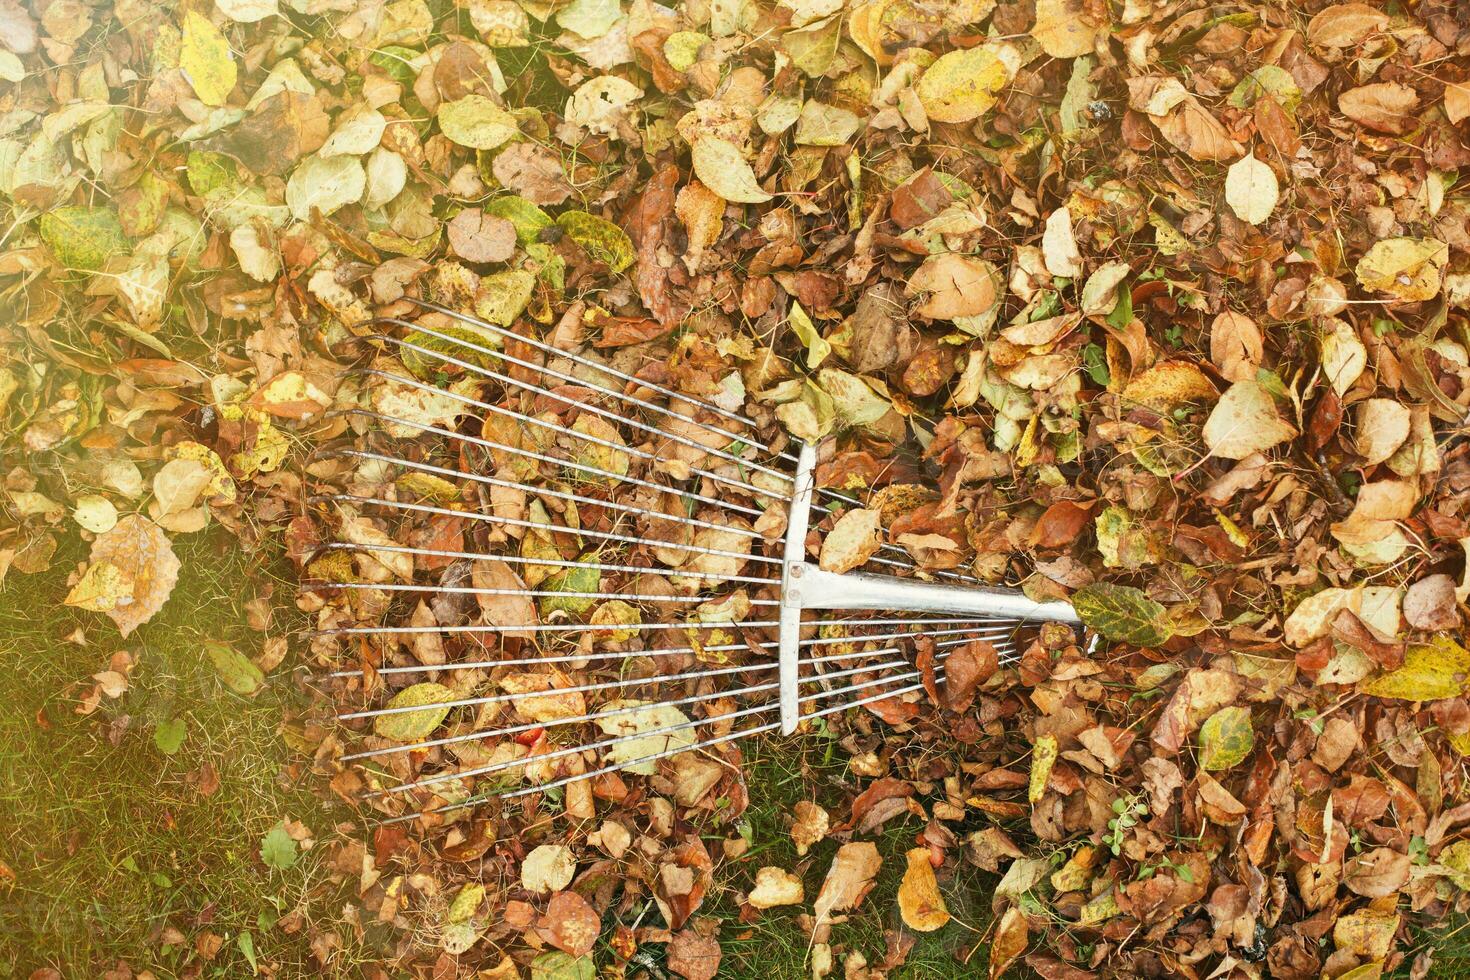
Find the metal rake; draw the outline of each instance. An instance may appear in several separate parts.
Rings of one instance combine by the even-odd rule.
[[[348,724],[413,712],[462,710],[452,734],[401,745],[381,738],[342,758],[369,769],[372,798],[413,793],[417,809],[396,819],[457,810],[497,797],[512,798],[631,768],[646,772],[661,760],[764,732],[792,733],[801,722],[923,691],[924,677],[901,644],[923,636],[934,642],[934,683],[955,648],[979,639],[993,644],[1003,665],[1019,658],[1017,629],[1034,621],[1081,624],[1068,602],[1038,602],[957,571],[925,572],[942,582],[896,577],[918,571],[902,547],[884,542],[862,571],[831,573],[806,560],[806,540],[816,497],[838,506],[863,506],[852,495],[814,486],[815,450],[810,444],[770,445],[756,439],[757,423],[736,412],[504,327],[422,300],[425,323],[384,316],[366,323],[376,362],[353,370],[368,383],[399,393],[398,401],[339,410],[388,447],[326,449],[322,454],[355,462],[353,491],[318,495],[313,502],[389,521],[455,520],[484,550],[345,541],[326,543],[321,552],[346,551],[357,561],[389,555],[433,565],[434,581],[353,580],[353,574],[302,586],[327,595],[378,589],[382,607],[396,594],[437,597],[457,623],[330,626],[313,634],[364,641],[369,666],[327,674],[333,683],[395,688],[402,678],[460,678],[457,696],[428,703],[366,707],[337,715]],[[398,646],[424,633],[446,638],[457,656],[442,663],[413,662]],[[510,596],[541,602],[535,623],[498,623],[482,608]],[[514,692],[499,687],[513,668],[555,668],[557,685]],[[512,583],[474,584],[474,565],[490,561],[519,572]],[[405,396],[431,400],[437,416],[415,419],[386,410]],[[611,603],[635,622],[600,622],[594,606]],[[453,487],[458,499],[425,501],[424,483]],[[573,572],[596,575],[594,589],[565,588]],[[451,391],[443,382],[452,377],[475,383]],[[591,725],[607,737],[582,740]],[[848,614],[804,619],[808,611]],[[427,765],[410,771],[408,754]],[[560,575],[559,588],[536,588]]]

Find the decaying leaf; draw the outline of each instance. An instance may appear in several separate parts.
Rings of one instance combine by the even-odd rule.
[[[115,622],[122,636],[126,636],[153,617],[165,604],[177,581],[180,563],[166,534],[153,522],[136,514],[123,518],[93,542],[88,569],[66,597],[67,605],[104,613]]]
[[[881,547],[881,512],[869,509],[854,509],[844,514],[824,538],[820,559],[820,567],[831,572],[845,572],[861,566]]]
[[[1262,385],[1253,380],[1235,382],[1221,397],[1212,410],[1202,432],[1205,444],[1212,454],[1229,459],[1243,459],[1252,454],[1269,449],[1296,436],[1296,430],[1280,417],[1273,397]]]
[[[846,911],[857,907],[873,886],[873,879],[882,865],[882,860],[875,845],[870,842],[844,843],[836,853],[814,905],[814,915],[818,923],[830,922],[834,912]]]
[[[1269,166],[1252,155],[1247,155],[1233,163],[1227,171],[1225,186],[1225,199],[1237,217],[1249,224],[1259,225],[1271,215],[1279,200],[1279,185],[1275,174]]]
[[[898,892],[898,901],[903,921],[908,927],[920,932],[931,932],[943,927],[951,918],[939,889],[933,866],[929,860],[930,852],[928,848],[921,847],[909,850],[906,855],[907,868]]]

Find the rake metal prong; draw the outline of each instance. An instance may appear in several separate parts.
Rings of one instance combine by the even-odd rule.
[[[753,539],[763,539],[764,535],[754,530],[656,511],[621,503],[548,488],[510,481],[361,450],[343,449],[336,451],[339,455],[401,465],[419,471],[443,477],[463,479],[486,485],[525,491],[530,495],[541,496],[610,509],[655,519],[729,533]]]
[[[497,335],[518,341],[541,351],[593,369],[618,379],[694,405],[749,428],[756,428],[756,423],[742,415],[723,408],[699,397],[677,392],[573,353],[561,350],[534,338],[525,336],[437,304],[417,298],[407,297],[413,303],[489,331]],[[759,450],[774,452],[771,447],[733,433],[676,413],[669,413],[676,417],[704,427],[709,431],[747,442]],[[500,357],[500,352],[468,344],[457,338],[448,337],[451,341]],[[573,383],[587,385],[583,380],[572,378]],[[608,391],[616,397],[626,396]],[[413,329],[425,329],[414,325]]]
[[[591,624],[565,624],[510,626],[474,624],[458,626],[410,627],[347,627],[310,631],[306,635],[310,637],[324,636],[435,633],[439,632],[492,633],[526,630],[534,632],[604,630],[610,627]],[[802,622],[805,627],[890,626],[901,625],[940,625],[981,622],[1012,623],[1020,625],[1017,621],[1003,618],[987,619],[969,616],[958,617],[898,619],[828,620],[810,620]],[[695,629],[776,627],[779,621],[762,621],[715,621],[697,624],[681,623],[645,623],[638,626],[640,630]]]
[[[688,752],[700,750],[750,735],[777,730],[781,726],[779,721],[630,760],[589,772],[577,774],[523,789],[494,794],[487,794],[428,810],[386,819],[382,823],[391,824],[415,820],[421,816],[453,811],[477,805],[492,799],[509,799],[544,791],[571,783]],[[923,690],[925,685],[918,683],[897,690],[884,692],[828,707],[803,715],[804,718],[816,718]],[[809,702],[920,677],[922,672],[914,671],[850,686],[834,691],[802,696],[802,702]],[[502,769],[547,760],[550,756],[542,755],[498,764]],[[740,716],[761,713],[776,706],[769,704],[731,714]],[[724,715],[716,718],[700,720],[691,727],[728,719]],[[445,774],[444,781],[468,777],[471,773]],[[936,683],[944,683],[942,671],[936,671]],[[386,795],[389,791],[380,791],[377,795]]]
[[[542,691],[511,694],[502,694],[417,705],[381,708],[341,714],[336,717],[340,720],[352,720],[385,716],[435,709],[447,709],[506,703],[518,700],[526,700],[621,689],[631,687],[692,680],[755,671],[774,669],[777,664],[773,661],[746,666],[737,666],[676,674],[656,675],[644,678],[633,678],[560,688],[552,688]]]
[[[538,598],[582,598],[606,600],[618,599],[630,602],[673,603],[702,603],[710,601],[710,597],[701,595],[685,596],[650,595],[606,592],[556,591],[515,589],[494,589],[469,586],[447,586],[398,583],[366,583],[325,582],[304,585],[308,590],[325,588],[469,595],[498,596],[520,596]],[[749,600],[752,605],[771,606],[779,605],[779,600],[754,598]]]
[[[322,551],[335,550],[381,552],[469,560],[497,560],[508,564],[541,565],[551,567],[589,569],[636,574],[680,575],[676,570],[651,566],[637,566],[496,554],[434,549],[392,545],[362,544],[351,542],[331,542],[321,547]],[[781,579],[699,572],[698,579],[716,582],[733,582],[762,585],[777,585]],[[683,573],[688,577],[695,573]]]
[[[604,409],[589,402],[523,381],[387,334],[375,334],[364,339],[384,341],[458,367],[471,373],[509,385],[538,396],[553,399],[567,405],[687,447],[734,464],[748,467],[789,483],[791,475],[767,467],[757,462]],[[370,367],[361,367],[355,371],[404,383],[503,415],[566,432],[573,432],[516,412]],[[578,379],[572,383],[579,387],[597,389]],[[516,364],[527,364],[507,355],[497,355]],[[771,496],[780,496],[772,492],[750,488]],[[546,368],[532,368],[544,372]],[[745,442],[737,438],[731,442]]]
[[[456,779],[475,777],[533,763],[546,761],[585,751],[595,751],[631,741],[671,735],[680,731],[778,708],[779,704],[767,703],[704,719],[696,719],[644,731],[621,735],[591,743],[561,748],[549,753],[498,762],[464,771],[439,773],[391,788],[375,791],[374,796],[403,792]],[[821,680],[828,680],[900,666],[908,666],[907,661],[898,660],[883,664],[845,670],[818,677],[804,678],[802,683],[814,683]],[[648,711],[657,708],[659,704],[643,704],[642,711]],[[535,727],[544,727],[548,723],[542,722]],[[823,693],[817,697],[830,696]]]
[[[625,651],[605,653],[581,653],[563,656],[489,660],[374,668],[373,673],[381,675],[423,673],[472,669],[490,669],[507,666],[533,666],[539,664],[616,660],[632,658],[744,651],[751,649],[747,643],[709,646]],[[800,641],[799,646],[806,647],[844,643],[863,643],[918,636],[914,633],[893,633],[885,635],[817,638]],[[1013,630],[1007,627],[991,631],[964,629],[928,631],[921,635],[935,636],[965,633],[972,639],[988,640],[1008,635]],[[363,674],[362,669],[329,672],[322,676],[333,679],[357,677]],[[616,626],[596,626],[596,630],[612,632],[620,628]],[[695,630],[706,628],[701,624],[676,624]],[[743,623],[728,625],[744,628],[760,624]],[[420,627],[422,631],[439,632],[442,628]],[[626,629],[635,629],[634,624],[629,624]]]
[[[393,794],[457,779],[474,777],[589,750],[595,750],[637,739],[660,737],[684,730],[770,709],[774,705],[768,703],[726,714],[618,736],[604,741],[562,748],[552,753],[507,760],[468,770],[438,773],[394,787],[373,791],[367,795],[373,797]],[[635,706],[573,718],[524,723],[491,732],[479,732],[407,746],[396,746],[344,757],[344,761],[458,743],[493,736],[505,736],[528,731],[643,712],[659,706],[714,700],[730,697],[742,692],[724,692],[657,703],[643,702]],[[842,677],[868,673],[897,666],[910,666],[906,661],[892,661],[886,664],[866,666],[803,679],[803,684],[834,680]],[[855,686],[806,696],[801,699],[807,702],[889,682],[894,678],[882,678]],[[766,684],[743,689],[747,694],[775,690],[777,684]],[[900,675],[900,680],[921,675],[921,671]],[[950,655],[945,654],[936,661],[941,662]]]
[[[404,419],[367,409],[353,407],[337,410],[332,415],[357,415],[384,423],[407,426],[463,443],[477,446],[487,450],[504,452],[518,457],[565,468],[622,483],[639,486],[661,493],[735,511],[758,518],[764,515],[763,511],[694,492],[679,489],[617,473],[594,466],[556,457],[415,421]],[[525,488],[534,491],[531,486]]]
[[[439,334],[431,328],[424,328],[394,317],[379,317],[374,320],[369,320],[370,323],[390,322],[408,329],[412,329],[459,346],[483,354],[488,354],[492,357],[499,357],[530,370],[537,370],[564,381],[602,392],[615,398],[619,398],[652,410],[660,411],[668,416],[683,420],[720,435],[743,442],[759,451],[776,454],[781,459],[794,464],[798,456],[790,453],[778,453],[771,447],[758,441],[721,429],[675,411],[670,411],[621,394],[584,381],[573,375],[567,375],[537,364],[533,364],[509,356],[501,351],[496,351],[491,348],[483,347],[446,334]],[[744,417],[689,395],[680,394],[655,383],[647,382],[598,363],[555,348],[527,336],[523,336],[507,330],[467,315],[421,300],[412,300],[430,309],[439,311],[465,323],[469,323],[483,329],[487,329],[495,334],[531,345],[541,351],[571,360],[582,365],[606,373],[613,376],[658,392],[671,398],[675,398],[702,407],[753,428],[757,424]],[[468,370],[480,373],[490,373],[495,376],[500,376],[472,364],[468,364],[452,359],[429,348],[420,348],[389,334],[377,335],[381,339],[399,344],[409,345],[421,353],[447,360],[451,360]],[[863,502],[833,489],[820,487],[816,489],[817,494],[858,507],[863,507]],[[945,570],[936,570],[935,576],[958,580],[962,582],[983,583],[983,579],[967,574]],[[892,560],[892,558],[883,558],[875,562],[900,569],[917,569],[918,565],[911,560]],[[746,464],[785,481],[789,483],[792,479],[788,473],[783,473],[779,470],[773,470],[747,460],[739,460],[742,464]],[[907,555],[907,551],[899,545],[889,544],[883,541],[882,550]],[[692,446],[712,454],[723,455],[692,441]],[[655,429],[663,435],[678,440],[673,434]],[[509,379],[509,381],[518,385],[525,385],[525,382],[519,382]],[[543,392],[558,397],[554,392]],[[632,420],[618,418],[627,422],[632,422]]]
[[[469,733],[409,744],[388,746],[342,756],[340,761],[344,762],[414,751],[480,740],[490,737],[491,733],[486,731],[476,731]],[[606,710],[556,720],[552,723],[535,721],[500,729],[495,733],[504,736],[559,725],[581,724],[648,710],[648,702],[638,706]],[[779,686],[774,682],[711,693],[685,696],[677,699],[659,701],[659,705],[677,706],[774,691]]]
[[[667,542],[563,525],[531,521],[469,511],[460,511],[406,501],[394,501],[343,493],[316,495],[310,501],[331,500],[426,513],[537,530],[550,531],[638,545],[650,543],[657,547],[715,556],[727,557],[767,564],[780,564],[780,559],[768,556],[730,551],[674,542]],[[669,573],[677,574],[677,570],[669,569]]]

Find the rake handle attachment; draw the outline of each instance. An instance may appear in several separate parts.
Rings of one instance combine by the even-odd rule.
[[[1078,626],[1083,625],[1072,604],[1064,601],[1037,602],[1017,590],[980,586],[953,586],[859,572],[833,573],[805,561],[805,544],[811,500],[814,493],[815,448],[809,443],[800,443],[790,513],[784,545],[779,638],[779,685],[781,733],[790,735],[801,719],[798,686],[800,667],[800,634],[803,610],[865,611],[870,610],[972,614],[985,619],[1038,622],[1060,622]]]

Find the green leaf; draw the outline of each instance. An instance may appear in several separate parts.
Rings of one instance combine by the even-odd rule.
[[[155,728],[153,737],[156,747],[166,755],[174,755],[182,745],[187,735],[187,724],[182,718],[173,718],[158,724]]]
[[[406,687],[391,699],[386,707],[393,709],[442,704],[419,711],[405,711],[400,713],[380,715],[375,718],[374,729],[379,736],[401,742],[411,742],[425,738],[443,721],[451,709],[441,703],[456,700],[455,692],[444,686],[430,681]]]
[[[283,822],[276,825],[263,836],[260,849],[262,861],[269,867],[279,870],[289,869],[296,864],[299,858],[297,842],[288,835]]]
[[[567,953],[557,950],[538,955],[531,963],[531,980],[596,980],[596,970],[591,956],[573,957]]]
[[[1159,646],[1174,634],[1163,605],[1147,598],[1138,588],[1100,583],[1081,588],[1072,598],[1073,605],[1085,625],[1111,640],[1142,646]]]
[[[236,693],[246,696],[255,695],[264,685],[264,676],[260,669],[247,658],[224,643],[211,641],[204,644],[204,650],[227,687]]]
[[[109,208],[80,206],[69,206],[55,209],[41,216],[39,227],[40,234],[60,263],[68,268],[92,271],[100,270],[110,257],[127,251],[128,245],[116,212]]]
[[[549,577],[540,586],[545,591],[563,593],[594,592],[600,591],[601,581],[600,572],[597,568],[581,567],[565,569]],[[590,610],[598,600],[574,595],[562,596],[541,596],[540,603],[542,617],[547,617],[559,610],[579,616]],[[596,556],[590,554],[580,557],[579,562],[596,562]]]
[[[1230,769],[1246,759],[1253,749],[1254,741],[1251,712],[1248,707],[1232,706],[1218,710],[1205,721],[1199,732],[1200,764],[1205,770],[1216,771]]]
[[[483,206],[483,211],[488,214],[508,220],[515,226],[518,244],[523,247],[537,242],[542,231],[556,223],[544,210],[532,202],[522,197],[514,195],[508,195],[494,199]]]
[[[583,211],[567,211],[557,217],[556,222],[577,244],[593,258],[606,264],[613,274],[621,273],[633,264],[635,257],[633,243],[627,234],[616,225],[606,220]]]
[[[1448,637],[1437,636],[1429,644],[1408,646],[1403,664],[1395,670],[1361,681],[1358,685],[1358,692],[1378,697],[1414,701],[1428,701],[1458,697],[1470,690],[1470,652]]]
[[[248,930],[244,930],[237,935],[237,947],[249,964],[253,973],[258,972],[258,967],[254,945],[253,934]]]

